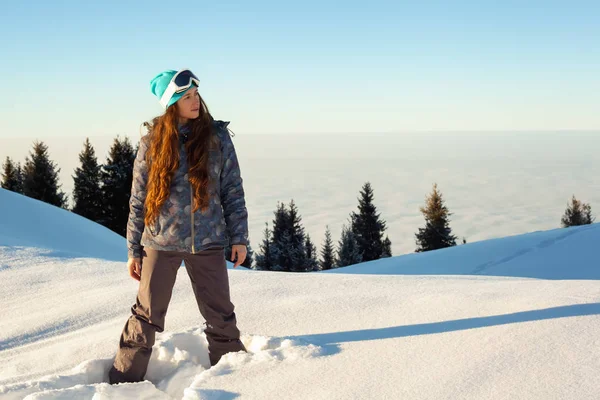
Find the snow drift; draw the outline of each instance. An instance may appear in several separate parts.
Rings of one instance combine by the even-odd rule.
[[[126,239],[105,227],[69,211],[51,205],[4,189],[0,189],[0,245],[15,247],[33,247],[48,250],[43,253],[48,256],[65,257],[90,257],[118,261],[127,260]]]

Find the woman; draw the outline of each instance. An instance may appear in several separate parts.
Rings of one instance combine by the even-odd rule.
[[[189,276],[200,312],[206,321],[206,334],[211,367],[227,352],[247,351],[241,341],[233,305],[230,300],[229,284],[224,249],[228,244],[232,245],[232,262],[237,256],[236,267],[245,261],[248,236],[248,218],[239,166],[234,146],[227,128],[228,122],[214,121],[198,92],[199,80],[190,70],[168,70],[157,75],[151,82],[151,90],[165,110],[164,114],[154,119],[147,135],[142,137],[134,166],[129,219],[127,228],[129,275],[140,282],[136,301],[131,310],[132,314],[123,328],[115,361],[109,373],[110,383],[143,381],[155,340],[155,333],[164,331],[165,317],[178,270],[183,260]]]

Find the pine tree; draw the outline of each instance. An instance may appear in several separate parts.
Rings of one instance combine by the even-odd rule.
[[[256,270],[266,270],[268,271],[273,269],[273,261],[271,253],[272,251],[272,245],[271,232],[268,227],[268,222],[265,222],[265,226],[264,237],[262,242],[260,246],[260,253],[256,257]]]
[[[320,270],[328,270],[333,268],[335,260],[334,253],[333,242],[331,237],[331,233],[328,226],[326,226],[325,239],[321,252]]]
[[[306,236],[305,231],[302,225],[302,220],[297,208],[293,199],[290,201],[288,217],[289,215],[289,227],[290,247],[283,247],[288,255],[290,262],[290,271],[297,272],[302,272],[306,271],[310,262],[307,257],[306,242]]]
[[[75,169],[73,196],[74,204],[72,211],[77,214],[96,222],[101,220],[102,214],[102,192],[100,182],[100,176],[101,168],[98,164],[94,149],[87,137],[82,151],[79,155],[81,166]]]
[[[305,271],[306,270],[307,272],[312,271],[317,271],[319,268],[319,264],[317,259],[316,248],[312,242],[309,234],[306,234],[305,248],[306,250],[306,258],[307,262]]]
[[[336,256],[335,267],[342,267],[357,264],[364,260],[361,254],[358,242],[355,235],[352,230],[344,225],[342,228],[341,238],[338,243],[337,258]]]
[[[292,249],[292,239],[290,231],[284,231],[279,242],[274,242],[274,254],[276,254],[275,270],[279,271],[296,272],[294,261],[295,261],[294,256]]]
[[[277,207],[275,211],[274,210],[275,219],[273,220],[272,239],[273,242],[279,242],[283,234],[286,230],[288,225],[287,218],[288,220],[288,214],[284,203],[277,202]]]
[[[289,264],[287,264],[284,256],[285,250],[289,245],[290,240],[288,231],[289,223],[289,215],[284,203],[278,202],[276,211],[274,212],[275,218],[272,222],[273,223],[272,236],[270,243],[270,248],[271,270],[276,271],[289,271]]]
[[[49,160],[48,150],[47,146],[41,141],[35,141],[32,150],[26,160],[23,170],[23,194],[29,197],[60,207],[67,207],[67,201],[66,195],[61,191],[58,176],[60,170],[53,161]]]
[[[17,185],[16,190],[17,188],[18,193],[23,193],[23,182],[24,178],[23,169],[20,163],[17,163],[17,169],[16,173],[17,179]]]
[[[5,162],[3,165],[3,170],[1,187],[8,190],[18,193],[23,193],[23,179],[21,170],[20,163],[14,164],[10,157],[7,157]]]
[[[419,228],[419,232],[415,234],[417,246],[416,252],[421,252],[449,247],[456,245],[456,237],[452,235],[451,229],[449,226],[449,217],[451,214],[445,204],[441,193],[438,189],[437,184],[434,184],[432,193],[426,198],[426,207],[419,208],[425,218],[426,224],[425,228]]]
[[[373,203],[374,195],[370,183],[366,182],[363,186],[360,195],[358,209],[359,213],[351,212],[351,229],[355,236],[364,262],[381,258],[384,251],[383,240],[383,233],[386,229],[386,223],[382,220]]]
[[[570,204],[568,204],[565,213],[561,219],[562,227],[567,227],[585,225],[593,223],[595,219],[592,215],[591,206],[576,199],[577,198],[573,195],[572,199]]]
[[[306,270],[308,262],[306,254],[304,228],[302,227],[301,218],[297,208],[292,198],[290,205],[289,211],[283,203],[278,203],[277,209],[274,213],[276,218],[273,221],[273,236],[269,249],[272,262],[272,270],[298,272]]]
[[[595,221],[595,217],[592,214],[591,207],[589,204],[585,204],[584,207],[584,221],[586,221],[586,224],[591,224]]]
[[[386,234],[386,237],[383,243],[383,252],[381,258],[387,258],[392,256],[391,243],[391,242]]]
[[[129,203],[131,191],[133,167],[136,154],[127,136],[122,141],[118,136],[114,141],[109,153],[106,163],[102,166],[101,171],[103,211],[100,223],[115,232],[125,237],[126,235],[126,228],[129,215]]]

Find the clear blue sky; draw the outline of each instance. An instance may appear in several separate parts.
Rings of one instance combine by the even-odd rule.
[[[177,2],[137,1],[23,1],[4,2],[0,16],[0,40],[3,95],[0,100],[0,137],[67,135],[71,136],[137,134],[141,122],[161,112],[158,102],[149,91],[149,79],[162,70],[190,67],[201,79],[200,91],[216,119],[230,120],[234,132],[377,132],[416,130],[535,130],[600,129],[600,2],[596,1],[435,1],[359,1],[300,1]]]

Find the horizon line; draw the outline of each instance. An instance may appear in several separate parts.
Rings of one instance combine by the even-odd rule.
[[[350,134],[354,135],[359,134],[363,135],[382,134],[400,134],[423,133],[600,133],[600,128],[583,129],[564,128],[560,129],[463,129],[426,129],[404,130],[382,131],[330,131],[326,132],[302,131],[263,132],[257,131],[237,131],[244,134],[255,135],[339,135]],[[126,135],[131,137],[136,136],[142,137],[138,134],[116,133],[117,134],[78,135],[52,135],[44,137],[46,138],[72,138],[113,137]],[[17,136],[0,136],[0,140],[4,139],[39,138],[38,135],[21,135]],[[236,135],[236,130],[230,129]]]

